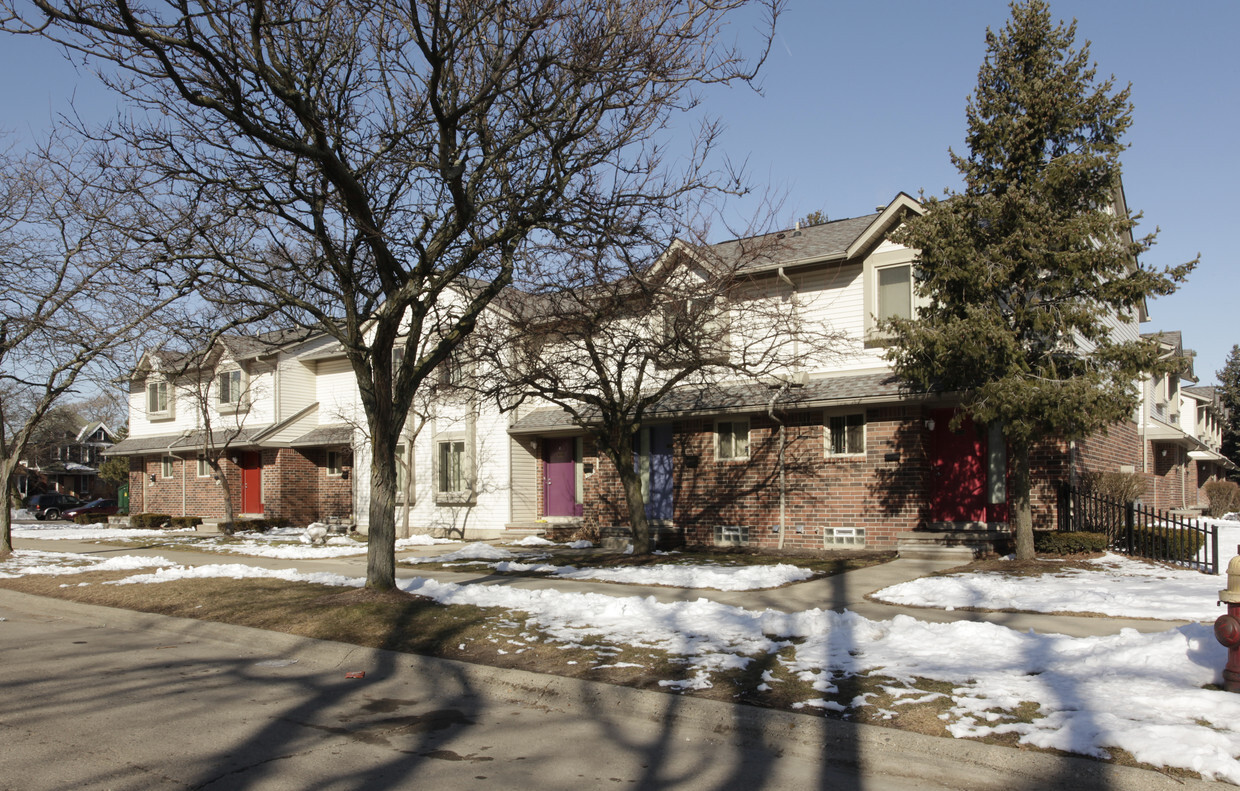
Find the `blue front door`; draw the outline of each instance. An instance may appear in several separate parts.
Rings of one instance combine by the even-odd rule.
[[[641,428],[636,438],[635,468],[641,477],[643,494],[646,505],[646,517],[651,520],[673,520],[673,474],[672,451],[672,428],[671,423]]]

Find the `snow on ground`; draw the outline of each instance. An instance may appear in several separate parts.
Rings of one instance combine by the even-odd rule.
[[[1226,576],[1228,564],[1231,558],[1236,556],[1238,547],[1240,543],[1240,514],[1228,514],[1222,519],[1216,519],[1206,518],[1201,521],[1216,525],[1218,529],[1219,559],[1218,571],[1220,575]]]
[[[738,591],[771,588],[813,577],[813,571],[786,564],[743,566],[719,566],[707,564],[676,565],[672,564],[602,568],[580,568],[547,564],[527,564],[511,561],[490,564],[499,572],[547,573],[559,578],[575,580],[594,580],[619,583],[666,586],[697,589],[704,588],[727,591]]]
[[[448,583],[418,578],[398,580],[402,588],[448,605],[465,604],[521,611],[554,641],[573,646],[588,638],[666,651],[685,659],[688,680],[666,684],[678,688],[710,686],[713,671],[745,666],[754,657],[790,648],[776,661],[814,687],[817,695],[803,703],[821,706],[842,677],[872,673],[906,683],[925,678],[953,686],[946,725],[957,738],[1014,732],[1023,743],[1102,757],[1112,748],[1124,749],[1145,763],[1196,770],[1206,776],[1240,782],[1240,696],[1201,688],[1219,681],[1226,654],[1206,624],[1193,624],[1150,635],[1127,629],[1114,636],[1082,638],[1017,632],[996,624],[966,622],[930,624],[902,614],[889,621],[872,621],[857,614],[815,610],[792,613],[747,610],[702,599],[664,604],[653,599]],[[232,565],[166,568],[111,584],[134,584],[209,577],[262,577],[360,586],[361,579]],[[1016,717],[1022,702],[1037,703],[1036,715]],[[894,693],[915,700],[925,692],[894,686]],[[857,698],[852,707],[873,705]]]
[[[116,556],[108,558],[81,554],[19,549],[14,551],[11,556],[0,564],[0,578],[12,579],[26,575],[51,575],[74,574],[99,571],[125,571],[137,569],[173,565],[173,561],[157,556]]]
[[[989,572],[922,578],[883,589],[872,595],[876,599],[893,604],[949,608],[971,607],[984,609],[1047,612],[1095,613],[1109,616],[1174,620],[1211,621],[1224,612],[1217,603],[1220,578],[1193,570],[1155,565],[1112,554],[1090,561],[1091,569],[1064,569],[1056,571],[1048,562],[1048,573],[1037,577],[1021,577]]]
[[[105,523],[97,523],[86,525],[53,522],[44,524],[14,524],[11,529],[11,533],[14,538],[49,540],[119,540],[157,536],[167,537],[195,533],[193,528],[171,530],[151,529],[134,529],[110,527]]]
[[[459,549],[445,554],[422,558],[403,558],[401,562],[410,564],[427,563],[473,561],[499,561],[516,559],[516,555],[510,551],[481,542],[473,542],[465,545]]]

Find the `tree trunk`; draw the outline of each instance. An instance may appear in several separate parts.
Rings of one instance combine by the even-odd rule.
[[[396,484],[395,443],[387,432],[372,425],[371,430],[372,444],[366,588],[384,591],[395,588],[395,558],[394,554],[395,532]]]
[[[12,553],[11,522],[11,510],[12,474],[16,464],[14,459],[5,457],[0,448],[0,481],[2,481],[3,504],[2,513],[0,513],[0,559],[6,558]]]
[[[1010,505],[1016,543],[1016,560],[1031,560],[1035,558],[1031,500],[1031,480],[1029,462],[1029,447],[1027,443],[1011,443],[1012,480],[1012,494]]]

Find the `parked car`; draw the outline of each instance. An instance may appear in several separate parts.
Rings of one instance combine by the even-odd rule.
[[[114,499],[99,498],[86,503],[80,506],[69,508],[63,511],[64,518],[72,520],[78,515],[105,516],[117,514],[118,508],[118,502]]]
[[[33,514],[39,520],[60,518],[66,510],[85,505],[85,501],[73,496],[57,493],[36,494],[30,497],[26,504],[25,508]]]

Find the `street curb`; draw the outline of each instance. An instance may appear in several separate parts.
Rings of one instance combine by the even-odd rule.
[[[462,679],[480,699],[590,717],[599,712],[650,722],[684,739],[686,730],[698,738],[734,742],[739,746],[818,760],[832,766],[857,769],[866,775],[919,779],[964,789],[1007,791],[1020,788],[1105,789],[1109,791],[1218,788],[1219,784],[1068,756],[923,735],[900,730],[665,693],[646,691],[577,679],[393,652],[245,627],[78,603],[0,589],[0,606],[37,618],[67,619],[81,624],[158,631],[183,640],[214,641],[297,660],[300,666],[328,671],[394,669],[423,677],[436,674]]]

